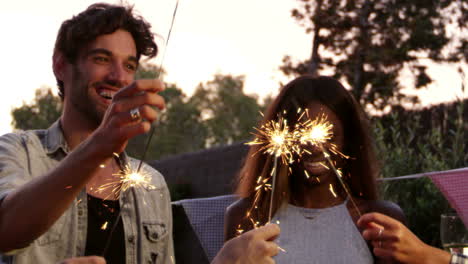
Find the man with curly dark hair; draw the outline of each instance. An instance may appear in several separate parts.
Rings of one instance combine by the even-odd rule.
[[[141,56],[155,57],[158,52],[149,23],[133,12],[132,7],[100,3],[91,5],[84,11],[63,23],[58,33],[53,56],[53,69],[63,102],[63,111],[59,120],[46,130],[26,131],[8,134],[0,138],[0,248],[4,259],[13,263],[55,263],[64,259],[79,256],[101,255],[110,263],[170,263],[173,257],[172,220],[169,191],[161,174],[146,164],[142,166],[140,172],[151,176],[151,188],[131,188],[124,192],[119,176],[126,166],[138,167],[139,161],[126,156],[124,150],[130,138],[149,131],[151,123],[158,117],[154,106],[162,110],[165,106],[164,99],[157,93],[164,89],[163,83],[157,79],[133,80]]]

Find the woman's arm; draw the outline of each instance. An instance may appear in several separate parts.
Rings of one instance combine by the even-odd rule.
[[[374,247],[373,252],[379,259],[385,261],[387,260],[391,263],[424,264],[449,264],[451,256],[448,252],[429,246],[423,242],[417,237],[404,225],[400,222],[386,215],[378,213],[369,213],[362,216],[358,222],[358,226],[362,228],[363,237],[371,242]],[[379,262],[377,263],[389,263],[389,262]]]

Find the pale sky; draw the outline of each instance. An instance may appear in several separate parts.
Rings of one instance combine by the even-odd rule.
[[[187,93],[191,94],[198,83],[210,80],[215,73],[241,75],[246,75],[245,90],[247,94],[256,94],[261,97],[277,93],[279,81],[288,82],[278,69],[284,55],[290,55],[294,58],[304,59],[310,56],[311,38],[290,16],[290,11],[296,4],[296,0],[179,0],[179,8],[169,44],[166,51],[163,66],[168,74],[164,81],[175,83]],[[0,55],[3,61],[0,66],[4,92],[0,98],[0,135],[11,131],[11,109],[31,100],[37,88],[44,86],[56,87],[51,67],[52,51],[58,29],[62,21],[80,12],[95,1],[22,0],[12,1],[0,0],[0,31],[2,35],[0,46]],[[454,66],[438,65],[430,67],[429,72],[436,82],[428,88],[417,92],[424,104],[434,103],[451,100],[457,97],[468,98],[468,91],[461,92],[461,79]],[[159,65],[161,56],[165,51],[164,42],[168,32],[176,0],[135,0],[126,2],[135,3],[135,9],[153,25],[153,31],[161,36],[157,41],[160,47],[160,55],[153,63]],[[468,65],[463,65],[466,74],[468,74]],[[117,1],[102,1],[114,3]]]

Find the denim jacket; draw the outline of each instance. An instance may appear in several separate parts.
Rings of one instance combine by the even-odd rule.
[[[174,263],[172,228],[172,216],[169,192],[163,177],[160,173],[144,163],[140,171],[151,174],[153,188],[131,188],[121,193],[119,200],[124,231],[126,254],[126,263],[132,264],[167,263]],[[8,193],[36,177],[40,176],[56,167],[61,160],[66,156],[69,150],[58,121],[46,130],[35,130],[6,134],[0,138],[0,203]],[[3,253],[2,260],[7,263],[43,263],[52,264],[67,258],[81,256],[85,254],[87,226],[87,198],[86,191],[84,188],[75,200],[50,229],[25,248]],[[140,161],[128,157],[128,163],[135,168]]]

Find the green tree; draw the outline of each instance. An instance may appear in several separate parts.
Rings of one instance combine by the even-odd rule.
[[[154,64],[145,62],[142,62],[139,66],[137,71],[135,75],[135,80],[142,79],[152,79],[156,78],[161,75],[162,76],[166,75],[166,71],[162,68],[159,67]]]
[[[200,118],[200,112],[196,106],[189,102],[187,97],[180,88],[173,84],[165,83],[166,89],[159,93],[166,100],[166,109],[163,111],[159,111],[159,115],[158,119],[152,126],[150,131],[153,135],[148,134],[140,135],[130,140],[127,148],[128,154],[141,159],[147,144],[149,144],[145,160],[153,160],[180,153],[189,152],[205,148],[205,144],[207,135],[207,130],[205,125]],[[136,79],[151,78],[157,78],[159,74],[164,75],[165,71],[159,69],[156,65],[145,63],[139,66],[139,69],[135,77]]]
[[[284,57],[283,64],[280,68],[287,76],[308,73],[317,74],[324,69],[331,70],[335,78],[342,79],[350,85],[355,96],[363,105],[369,104],[379,110],[388,105],[397,105],[403,102],[418,102],[415,96],[403,95],[401,91],[402,85],[399,79],[402,69],[409,68],[414,76],[414,88],[425,87],[433,81],[426,71],[427,67],[423,62],[466,62],[468,57],[468,35],[462,33],[468,28],[467,18],[468,4],[463,0],[419,1],[395,0],[298,0],[298,7],[292,10],[292,17],[309,32],[313,35],[311,57],[303,61],[295,61],[289,56]],[[448,32],[460,32],[453,34]]]
[[[199,110],[203,119],[207,126],[208,130],[207,146],[226,144],[230,144],[234,142],[248,139],[253,127],[256,126],[260,116],[259,112],[261,108],[257,102],[257,97],[247,95],[243,93],[244,76],[218,75],[214,75],[214,79],[204,84],[200,84],[191,98],[188,103],[194,104]]]
[[[466,113],[463,101],[458,101],[455,108],[457,113],[445,116],[441,125],[432,118],[430,124],[423,125],[421,114],[415,113],[407,113],[403,115],[392,114],[388,120],[375,120],[375,130],[376,140],[381,159],[383,161],[382,176],[388,178],[398,176],[460,168],[468,166],[468,143],[466,139],[467,129],[463,121],[463,117]],[[391,200],[400,205],[409,221],[409,226],[412,231],[425,242],[435,246],[440,246],[440,214],[449,212],[453,210],[443,196],[428,177],[423,178],[391,181],[385,182],[382,187],[383,199]]]
[[[30,103],[23,102],[23,105],[15,108],[11,110],[12,120],[12,125],[14,129],[27,130],[32,129],[47,128],[60,117],[61,113],[62,105],[61,99],[57,96],[53,94],[50,87],[42,87],[36,90],[34,100]]]
[[[184,102],[188,100],[185,94],[178,88],[174,85],[168,85],[164,91],[160,93],[166,99],[166,110],[159,113],[158,121],[154,122],[151,132],[154,133],[149,146],[146,160],[152,160],[180,153],[195,151],[206,147],[207,129],[205,124],[201,118],[201,114],[197,106],[190,102]],[[131,140],[127,149],[131,155],[140,158],[148,142],[150,134],[138,136]]]

